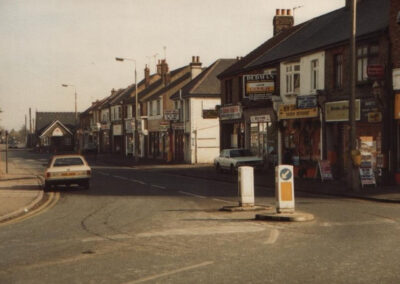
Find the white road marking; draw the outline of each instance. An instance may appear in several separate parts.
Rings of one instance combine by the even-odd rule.
[[[204,199],[207,197],[199,195],[198,195],[191,193],[183,191],[179,191],[179,193],[186,195],[200,198]]]
[[[130,179],[130,181],[138,183],[144,185],[146,185],[146,183],[142,181],[134,179]]]
[[[217,201],[232,204],[230,203],[234,203],[231,201],[223,200],[221,199],[213,198],[213,200]]]
[[[166,187],[158,185],[150,184],[150,186],[161,189],[166,189]]]
[[[125,283],[127,284],[130,284],[141,283],[156,279],[167,276],[190,270],[210,265],[214,263],[213,261],[208,261],[195,265],[189,266],[167,272],[147,277],[129,282]]]
[[[85,242],[90,242],[99,241],[116,240],[131,239],[132,237],[132,236],[125,234],[116,234],[116,235],[98,236],[91,237],[85,238],[80,241]]]
[[[119,176],[114,176],[112,177],[124,180],[128,180],[129,182],[130,179],[125,177]]]
[[[274,244],[277,240],[280,234],[280,233],[277,229],[273,229],[272,228],[271,233],[269,237],[265,243],[266,244]]]

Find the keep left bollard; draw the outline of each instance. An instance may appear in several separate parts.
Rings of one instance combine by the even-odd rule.
[[[238,168],[238,179],[239,201],[239,206],[244,207],[253,207],[254,205],[254,171],[253,167],[245,166],[243,166]]]

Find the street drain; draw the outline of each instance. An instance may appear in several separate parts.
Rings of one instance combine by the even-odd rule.
[[[94,254],[95,252],[91,250],[87,250],[87,251],[82,252],[82,254]]]

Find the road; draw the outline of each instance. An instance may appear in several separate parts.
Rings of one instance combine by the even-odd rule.
[[[286,223],[254,221],[255,212],[220,212],[220,207],[236,204],[237,186],[229,182],[221,182],[166,173],[164,169],[155,167],[132,168],[98,165],[93,167],[93,178],[91,188],[87,190],[76,188],[67,189],[59,188],[61,195],[57,204],[24,221],[0,227],[0,283],[400,283],[400,257],[399,238],[400,206],[359,200],[297,194],[295,209],[314,214],[316,218],[313,222],[297,223]],[[47,158],[43,155],[18,150],[10,152],[10,160],[23,165],[32,172],[40,171],[41,161]],[[274,206],[273,190],[266,188],[257,188],[256,204]]]

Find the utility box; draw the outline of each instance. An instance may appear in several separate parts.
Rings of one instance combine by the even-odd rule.
[[[254,206],[254,171],[253,167],[245,166],[243,166],[238,168],[238,180],[239,202],[239,206],[245,207],[249,207]]]
[[[275,187],[276,207],[277,213],[294,213],[295,209],[294,187],[293,166],[291,165],[279,165],[275,167]]]

